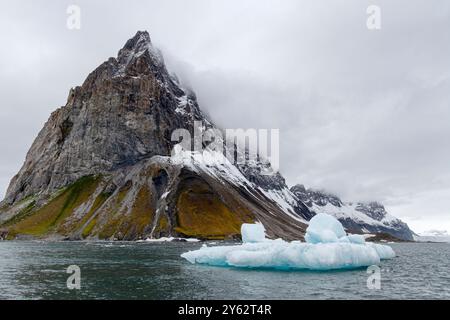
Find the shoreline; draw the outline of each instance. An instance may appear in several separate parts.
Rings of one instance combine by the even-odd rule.
[[[200,244],[211,243],[238,244],[242,243],[241,241],[231,240],[216,240],[185,238],[176,238],[170,239],[166,238],[161,240],[159,239],[155,239],[123,240],[116,240],[96,239],[82,240],[78,239],[46,238],[42,239],[32,238],[22,239],[0,239],[0,243],[5,242],[20,242],[24,243],[27,242],[58,243],[62,242],[73,243],[133,243],[154,244],[173,243],[188,243],[192,244],[196,243]],[[450,244],[450,242],[428,241],[385,241],[387,240],[374,241],[369,238],[365,240],[368,242],[380,244]]]

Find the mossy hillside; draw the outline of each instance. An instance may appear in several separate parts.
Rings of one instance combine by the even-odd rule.
[[[170,228],[169,222],[167,217],[165,214],[161,214],[159,218],[158,222],[155,229],[155,232],[160,233],[168,233]]]
[[[123,235],[121,235],[118,231],[118,229],[123,219],[123,216],[116,216],[107,220],[107,222],[103,225],[101,227],[100,231],[98,231],[98,238],[101,239],[108,239],[115,238],[119,240],[123,240]],[[98,226],[97,221],[98,223],[98,219],[96,218],[94,222],[93,221],[89,227],[91,229],[89,230],[90,236],[97,235],[97,233],[94,228]]]
[[[123,221],[120,230],[125,236],[125,240],[136,235],[141,236],[146,228],[150,226],[153,220],[154,216],[154,209],[152,205],[152,196],[149,187],[145,184],[140,190],[137,195],[132,208],[131,213],[128,218]]]
[[[83,216],[83,218],[78,222],[76,227],[75,228],[75,229],[84,228],[82,232],[82,237],[85,238],[89,236],[92,230],[96,223],[96,217],[92,218],[97,211],[106,201],[110,196],[110,194],[102,192],[102,193],[97,196],[91,208],[87,214]]]
[[[23,219],[30,215],[33,211],[35,207],[36,203],[34,200],[33,200],[21,210],[20,210],[18,214],[14,216],[13,217],[2,224],[0,225],[3,226],[9,226],[13,225]]]
[[[221,239],[238,236],[240,235],[240,228],[243,223],[250,223],[254,221],[254,217],[251,214],[243,212],[237,212],[226,206],[217,195],[209,190],[208,187],[199,183],[195,183],[180,192],[177,202],[177,226],[174,231],[186,236],[207,239]]]
[[[142,237],[148,231],[152,224],[154,217],[155,211],[152,199],[152,194],[148,186],[144,185],[139,190],[135,198],[130,212],[121,212],[109,218],[106,224],[102,226],[98,236],[101,239],[115,238],[121,240],[130,240]]]
[[[83,231],[84,237],[91,236],[96,236],[101,239],[107,239],[116,238],[117,232],[120,225],[124,217],[123,218],[124,213],[119,212],[124,200],[131,190],[133,185],[132,181],[128,180],[111,199],[107,208],[101,212],[85,227],[88,229]],[[123,235],[119,237],[122,239]]]
[[[42,236],[56,231],[65,219],[71,215],[75,209],[88,200],[90,196],[94,193],[98,185],[101,180],[101,176],[87,176],[80,179],[73,184],[64,189],[58,196],[53,199],[46,205],[23,216],[23,218],[12,225],[9,231],[12,235],[22,234],[36,236]],[[60,229],[59,232],[64,232],[65,230]]]
[[[41,237],[51,234],[59,234],[65,236],[79,235],[83,238],[89,237],[103,239],[133,240],[148,236],[152,226],[156,223],[155,236],[168,235],[174,232],[182,236],[206,239],[222,239],[239,236],[241,224],[254,222],[255,218],[253,214],[241,206],[239,202],[228,201],[222,198],[203,181],[198,180],[193,182],[182,183],[177,193],[175,211],[168,216],[166,212],[162,212],[158,217],[158,221],[154,222],[157,203],[157,195],[148,183],[141,186],[133,186],[133,182],[127,181],[115,194],[97,193],[104,182],[103,178],[99,176],[89,176],[80,179],[72,185],[62,190],[48,203],[40,208],[36,208],[34,202],[29,203],[8,226],[9,233],[12,238],[20,234]],[[92,205],[79,217],[74,217],[73,212],[88,201],[92,201]],[[124,206],[124,201],[130,197],[131,191],[134,196],[131,205]],[[135,194],[134,187],[138,190]]]
[[[83,238],[87,238],[91,233],[92,230],[96,224],[97,220],[95,217],[94,218],[89,221],[89,222],[83,230],[82,232],[82,236]]]
[[[3,212],[12,211],[18,212],[10,218],[0,223],[0,226],[8,226],[13,224],[19,221],[32,212],[36,204],[35,196],[29,196],[25,198],[12,205],[4,204],[0,209],[0,216]]]
[[[131,189],[133,184],[132,185],[132,181],[129,180],[120,188],[117,196],[117,204],[120,205],[125,198],[128,193]]]

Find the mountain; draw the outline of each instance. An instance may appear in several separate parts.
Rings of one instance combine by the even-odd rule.
[[[237,164],[201,140],[202,152],[182,150],[180,141],[172,141],[172,133],[182,128],[192,135],[211,129],[221,131],[200,109],[194,92],[183,87],[175,76],[168,72],[161,52],[153,46],[148,33],[139,31],[118,53],[117,58],[110,58],[89,74],[83,84],[70,90],[66,105],[53,112],[33,143],[20,170],[10,183],[5,198],[0,204],[0,239],[52,238],[57,239],[103,239],[132,240],[148,238],[171,237],[211,239],[228,239],[240,237],[241,223],[259,221],[263,223],[270,238],[280,237],[286,240],[302,239],[309,221],[318,211],[334,214],[350,232],[387,233],[398,238],[410,240],[412,236],[407,225],[386,213],[383,206],[376,204],[346,204],[334,196],[296,186],[290,189],[281,174],[266,175],[271,163],[261,157],[243,164]],[[247,155],[245,150],[226,144],[225,150],[227,155]],[[225,144],[221,139],[214,142]]]
[[[414,236],[414,240],[420,242],[441,242],[450,243],[450,234],[445,230],[429,230]]]
[[[376,202],[362,203],[346,203],[336,196],[326,192],[311,189],[307,189],[302,185],[295,185],[290,190],[300,201],[308,207],[311,212],[315,214],[320,213],[326,213],[334,216],[341,222],[348,232],[355,233],[364,233],[375,234],[384,233],[400,239],[409,241],[414,240],[413,233],[409,228],[407,224],[387,213],[383,205]]]
[[[22,168],[11,181],[4,200],[0,204],[0,238],[109,239],[130,240],[168,236],[219,239],[239,237],[241,223],[259,221],[265,224],[269,237],[281,237],[288,240],[302,238],[310,212],[291,192],[280,174],[269,176],[262,174],[262,170],[271,164],[261,160],[254,163],[236,166],[221,155],[205,146],[204,154],[182,151],[171,155],[177,143],[172,141],[171,136],[175,129],[186,129],[191,133],[217,127],[201,112],[194,93],[182,87],[176,78],[167,71],[162,55],[152,44],[148,32],[139,32],[125,44],[116,57],[108,59],[89,75],[81,86],[71,89],[66,105],[53,112],[29,150]],[[201,128],[195,126],[200,120]]]
[[[427,230],[429,231],[422,232],[418,235],[422,236],[427,237],[425,236],[436,237],[450,237],[450,234],[445,230]]]

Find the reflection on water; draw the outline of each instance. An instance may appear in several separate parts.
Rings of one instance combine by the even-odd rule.
[[[448,273],[450,266],[450,244],[391,244],[397,254],[397,258],[382,262],[381,290],[368,290],[366,284],[368,275],[365,269],[346,271],[320,272],[298,271],[292,272],[223,268],[193,265],[180,258],[180,253],[201,247],[200,243],[168,243],[50,242],[0,242],[0,298],[5,299],[268,299],[418,299],[450,298],[450,277]],[[66,281],[69,276],[66,272],[68,265],[78,265],[81,269],[81,290],[67,290]]]

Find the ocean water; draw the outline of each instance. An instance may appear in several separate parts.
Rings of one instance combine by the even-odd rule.
[[[250,270],[192,265],[179,256],[183,252],[199,248],[203,244],[195,243],[55,242],[0,242],[0,299],[450,299],[450,244],[408,243],[391,245],[398,255],[395,259],[381,262],[381,289],[368,289],[367,282],[369,275],[365,268],[355,270],[326,272]],[[69,265],[78,265],[81,271],[81,290],[71,290],[67,288],[67,278],[71,275],[66,272]]]

